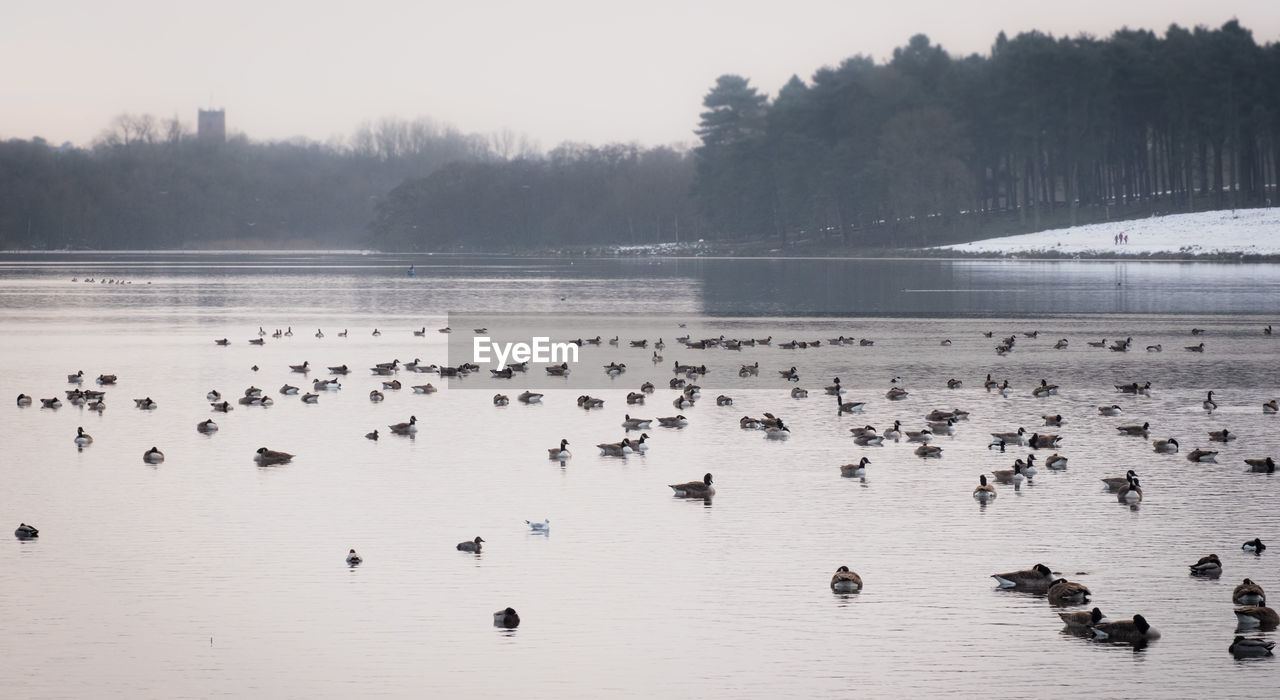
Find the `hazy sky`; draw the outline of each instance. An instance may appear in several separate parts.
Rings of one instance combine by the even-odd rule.
[[[996,33],[1037,29],[1059,36],[1087,32],[1103,37],[1122,26],[1163,31],[1169,24],[1218,26],[1235,16],[1262,43],[1280,41],[1280,3],[1273,0],[1080,0],[1058,3],[1029,0],[880,0],[876,2],[820,0],[704,0],[621,2],[606,0],[371,0],[367,1],[184,0],[2,0],[0,14],[0,138],[42,138],[87,144],[120,112],[178,115],[193,128],[198,107],[225,107],[229,129],[259,141],[303,136],[317,140],[349,135],[360,122],[384,116],[429,117],[473,133],[510,129],[530,135],[544,149],[566,140],[589,142],[634,141],[647,145],[692,142],[702,97],[721,73],[741,74],[772,94],[794,73],[806,79],[817,69],[862,52],[883,61],[914,33],[924,33],[954,55],[988,52]]]

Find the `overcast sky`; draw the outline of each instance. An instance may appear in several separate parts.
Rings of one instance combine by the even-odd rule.
[[[1163,31],[1170,24],[1219,26],[1235,16],[1262,43],[1280,40],[1280,2],[1267,0],[1076,0],[1056,4],[1024,0],[886,0],[882,2],[819,0],[646,0],[640,3],[605,0],[344,0],[212,0],[197,3],[178,0],[2,0],[0,14],[0,138],[42,138],[88,144],[118,113],[129,112],[179,117],[193,128],[198,107],[226,108],[228,128],[256,140],[345,137],[361,122],[387,116],[432,118],[472,133],[509,129],[527,134],[545,149],[567,140],[587,142],[692,143],[702,97],[720,74],[737,72],[771,95],[794,73],[807,80],[815,70],[861,52],[882,61],[914,34],[923,32],[953,55],[988,52],[996,34],[1038,29],[1059,36],[1087,32],[1102,37],[1123,26]]]

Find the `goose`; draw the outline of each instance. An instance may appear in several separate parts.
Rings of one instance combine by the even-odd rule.
[[[682,415],[679,415],[671,417],[657,417],[660,427],[683,427],[687,425],[687,419]]]
[[[517,400],[527,404],[538,403],[543,398],[543,394],[532,392],[526,390],[517,396]]]
[[[1013,390],[1007,379],[1005,379],[1002,383],[998,389],[1002,395],[1007,396],[1011,394]]]
[[[892,428],[886,429],[882,435],[884,438],[897,441],[902,435],[900,421],[895,420]]]
[[[1190,330],[1193,336],[1201,335],[1206,331],[1201,328],[1194,328]]]
[[[1154,345],[1150,345],[1146,347],[1146,351],[1150,353],[1157,353],[1162,352],[1162,344],[1156,344]]]
[[[257,338],[248,340],[248,344],[259,345],[265,345],[265,339],[260,337],[261,338]]]
[[[1215,576],[1220,574],[1222,570],[1221,562],[1217,554],[1210,554],[1200,559],[1195,563],[1189,566],[1192,575],[1211,576]]]
[[[843,389],[840,385],[840,381],[839,377],[835,377],[832,385],[824,387],[824,392],[829,395],[837,395],[843,393]]]
[[[1091,592],[1087,587],[1080,583],[1070,582],[1063,578],[1059,578],[1052,583],[1047,593],[1048,602],[1055,606],[1063,606],[1087,603]]]
[[[1191,352],[1196,352],[1203,353],[1205,344],[1202,342],[1195,346],[1185,346],[1184,350]]]
[[[779,373],[783,379],[793,381],[799,381],[799,376],[796,367],[792,366],[789,370],[778,370]]]
[[[541,522],[525,520],[525,522],[533,532],[542,533],[549,532],[550,527],[549,523],[549,519],[545,519]]]
[[[953,390],[962,388],[963,384],[962,380],[956,378],[952,378],[947,380],[947,388]]]
[[[998,496],[994,486],[987,483],[986,475],[980,475],[980,485],[973,490],[973,497],[982,502],[995,499]]]
[[[604,400],[599,398],[592,397],[588,395],[583,395],[578,397],[577,404],[582,408],[586,410],[597,408],[602,408],[604,405]]]
[[[321,329],[317,329],[315,336],[316,338],[320,339],[324,338],[324,335]]]
[[[1144,496],[1138,480],[1137,476],[1131,476],[1127,478],[1127,484],[1117,489],[1117,500],[1122,503],[1133,503],[1140,502]]]
[[[452,332],[452,331],[451,327],[447,326],[445,327],[439,328],[438,327],[437,332],[447,334]]]
[[[346,557],[346,563],[350,566],[354,567],[362,563],[362,558],[358,555],[354,549],[350,549],[348,554]]]
[[[1249,465],[1252,472],[1271,473],[1275,472],[1275,464],[1272,457],[1252,459],[1245,459],[1244,462]]]
[[[96,380],[97,383],[103,385],[110,385],[115,384],[118,380],[117,375],[111,374],[100,374]]]
[[[760,427],[764,429],[772,427],[777,428],[783,426],[783,421],[767,411],[760,420]]]
[[[869,347],[874,345],[874,341],[870,339],[864,338],[859,340],[859,346],[864,347]]]
[[[1068,458],[1067,458],[1056,453],[1045,459],[1044,463],[1047,468],[1054,470],[1062,470],[1067,468]]]
[[[619,336],[615,335],[616,336],[612,338],[607,341],[609,345],[613,346],[617,346],[619,341]]]
[[[511,606],[494,613],[494,626],[512,630],[520,625],[520,619],[516,611]]]
[[[795,387],[791,389],[790,395],[792,399],[802,399],[808,397],[808,392],[804,389],[799,387]]]
[[[136,407],[143,410],[154,410],[159,406],[149,396],[141,399],[134,399]]]
[[[457,551],[480,553],[484,540],[478,536],[472,540],[460,542],[456,546]]]
[[[1236,658],[1250,658],[1271,656],[1275,642],[1262,639],[1249,639],[1237,634],[1234,639],[1233,643],[1229,646],[1229,651]]]
[[[1015,460],[1015,465],[1020,464],[1022,465],[1022,473],[1029,478],[1033,477],[1038,471],[1034,464],[1034,461],[1036,457],[1034,454],[1028,454],[1025,463],[1022,459]]]
[[[215,344],[221,346],[229,346],[230,344],[229,338],[225,338],[219,339],[215,339]]]
[[[387,390],[400,390],[402,387],[402,383],[398,380],[392,380],[390,381],[383,381],[382,384],[383,388]]]
[[[425,394],[430,394],[438,391],[439,390],[430,383],[422,385],[413,385],[411,388],[414,393]]]
[[[299,387],[294,386],[286,384],[280,388],[279,393],[285,395],[295,395],[299,393]]]
[[[20,393],[17,398],[17,405],[21,407],[22,406],[29,406],[32,402],[31,396],[24,394]]]
[[[1227,442],[1235,440],[1237,435],[1228,431],[1226,428],[1219,431],[1209,431],[1209,437],[1210,441]]]
[[[1103,639],[1115,642],[1134,643],[1157,639],[1160,637],[1160,633],[1148,623],[1142,615],[1134,615],[1133,619],[1098,623],[1090,627],[1096,639]]]
[[[604,367],[605,373],[610,376],[617,376],[626,371],[626,364],[612,363],[609,365]],[[568,375],[569,371],[567,367],[567,362],[562,366],[564,375]]]
[[[263,391],[255,386],[251,386],[246,388],[243,395],[246,396],[260,397],[263,393]]]
[[[411,331],[415,337],[424,337],[426,334],[426,330],[425,326],[420,329]]]
[[[850,593],[859,592],[862,588],[862,580],[858,574],[849,570],[847,566],[840,566],[831,579],[831,588],[833,592],[842,593]]]
[[[1044,448],[1054,448],[1058,447],[1061,439],[1058,435],[1048,434],[1033,433],[1026,444],[1033,449]]]
[[[1107,489],[1111,491],[1116,491],[1123,487],[1127,486],[1131,477],[1137,477],[1136,472],[1129,470],[1124,477],[1113,477],[1101,479]]]
[[[739,377],[744,378],[751,376],[758,376],[759,363],[756,362],[752,365],[741,365],[739,372]]]
[[[376,429],[365,435],[366,439],[372,440],[373,441],[377,441],[379,438],[379,431]]]
[[[948,347],[952,345],[952,341],[949,339],[945,339],[940,342],[940,345],[944,347]]]
[[[222,402],[216,402],[210,404],[213,410],[226,413],[234,409],[228,402],[224,401]]]
[[[673,490],[675,496],[679,497],[698,498],[710,498],[717,492],[713,484],[712,473],[706,473],[701,481],[693,481],[680,484],[669,485]]]
[[[93,437],[84,432],[83,427],[78,427],[76,437],[74,438],[74,442],[77,446],[82,447],[89,445],[93,442]]]
[[[1274,399],[1263,404],[1262,409],[1264,414],[1276,414],[1280,409],[1280,405],[1278,405],[1277,401]]]
[[[1113,385],[1117,392],[1125,394],[1135,394],[1150,395],[1151,383],[1148,381],[1141,385],[1137,384],[1136,382],[1124,385]]]
[[[374,328],[371,335],[374,337],[379,337],[381,334],[380,330],[376,328]]]
[[[348,337],[348,330],[344,328],[344,330],[338,333],[338,337],[340,337],[344,338]]]
[[[933,438],[933,433],[927,427],[919,431],[906,431],[905,434],[907,436],[908,442],[918,442],[926,444]]]
[[[1274,609],[1260,605],[1237,607],[1234,612],[1237,618],[1238,628],[1252,628],[1256,627],[1266,630],[1275,629],[1280,623],[1280,617]]]
[[[1198,448],[1187,454],[1187,460],[1195,462],[1215,462],[1218,451],[1203,450]]]
[[[331,366],[327,367],[328,371],[332,374],[339,375],[345,375],[349,374],[350,370],[348,366],[346,364],[338,366]]]
[[[386,398],[383,393],[377,390],[371,390],[369,396],[369,400],[372,402],[378,402],[382,401]]]
[[[1066,338],[1062,338],[1057,341],[1052,348],[1060,350],[1068,348],[1069,342]]]
[[[1058,385],[1049,385],[1045,379],[1041,379],[1041,384],[1033,389],[1032,395],[1040,398],[1056,394],[1058,389]]]
[[[265,447],[260,447],[256,452],[255,460],[262,466],[269,466],[289,463],[295,455],[283,452],[271,450]]]
[[[1103,416],[1117,416],[1121,414],[1122,410],[1120,406],[1114,404],[1109,406],[1099,406],[1098,409],[1099,413]]]
[[[1020,485],[1026,479],[1022,472],[1023,466],[1020,460],[1014,464],[1013,469],[1005,470],[994,470],[992,473],[996,483]]]
[[[672,401],[673,405],[676,409],[679,409],[689,408],[694,406],[694,401],[683,394]]]
[[[1107,342],[1105,338],[1100,341],[1087,341],[1087,344],[1092,347],[1102,348],[1107,347]]]
[[[788,426],[779,426],[765,428],[765,438],[773,440],[785,440],[790,438],[790,430]]]
[[[1059,612],[1058,614],[1065,624],[1067,628],[1074,630],[1081,630],[1107,621],[1107,619],[1100,610],[1099,608],[1095,607],[1090,611],[1086,612]]]
[[[301,396],[301,402],[309,404],[314,404],[318,403],[319,395],[314,393],[307,393]]]
[[[50,398],[41,398],[42,408],[46,408],[55,409],[60,408],[62,404],[61,400],[56,397]]]
[[[924,444],[916,448],[915,453],[918,456],[924,458],[940,458],[942,454],[942,448],[939,446]]]
[[[509,367],[501,369],[490,369],[491,375],[492,378],[511,379],[515,372]]]
[[[1257,554],[1261,554],[1266,549],[1266,545],[1262,543],[1258,537],[1254,539],[1246,542],[1242,545],[1241,550],[1246,551],[1253,552]]]
[[[341,383],[337,380],[328,380],[318,379],[313,381],[313,391],[336,391],[341,389]]]
[[[1125,435],[1134,436],[1147,437],[1149,428],[1149,423],[1145,422],[1141,425],[1130,425],[1118,426],[1116,429],[1121,433]]]
[[[630,347],[641,348],[647,347],[648,343],[647,339],[640,340],[633,340],[629,341]]]
[[[936,435],[940,434],[945,435],[952,435],[954,431],[955,418],[948,418],[944,421],[939,421],[927,422],[926,426],[930,431]]]
[[[1153,441],[1154,451],[1160,453],[1177,453],[1179,450],[1179,444],[1176,438],[1171,437],[1167,440],[1157,440]]]
[[[909,392],[899,387],[891,387],[886,393],[886,398],[890,400],[901,400],[907,398]]]
[[[633,452],[629,438],[624,438],[620,443],[603,443],[597,445],[601,452],[601,456],[616,456],[620,457]]]
[[[509,397],[505,395],[501,394],[495,394],[493,398],[493,404],[496,406],[505,406],[509,405]]]
[[[1265,593],[1261,587],[1248,578],[1244,578],[1242,583],[1236,586],[1233,591],[1232,600],[1235,604],[1242,605],[1265,605]]]
[[[865,476],[865,469],[866,465],[870,464],[870,460],[866,457],[862,457],[859,463],[855,464],[845,464],[840,467],[841,475],[845,477],[861,478]]]
[[[293,333],[290,325],[289,327],[288,325],[287,329],[284,334],[287,337],[293,337]]]
[[[153,463],[159,463],[164,461],[164,454],[154,446],[143,454],[144,462]]]
[[[39,530],[33,526],[28,525],[24,523],[21,523],[15,530],[15,536],[19,539],[23,539],[38,538]]]
[[[1055,580],[1050,569],[1046,566],[1038,563],[1030,569],[990,575],[997,581],[1000,588],[1007,589],[1013,589],[1032,592],[1046,592],[1050,586]]]
[[[867,434],[855,435],[854,438],[855,444],[862,446],[881,446],[884,440],[883,436],[876,435],[872,432]]]
[[[197,431],[206,434],[215,432],[220,428],[212,419],[208,419],[197,424]]]
[[[719,395],[716,399],[716,406],[733,406],[733,398],[726,395]]]
[[[642,393],[653,393],[655,390],[655,386],[650,382],[646,382],[641,385],[640,389]]]
[[[838,415],[842,415],[844,413],[862,412],[866,405],[866,402],[849,401],[851,402],[842,402],[837,394]]]
[[[1002,440],[1005,444],[1022,445],[1026,445],[1025,428],[1019,427],[1016,432],[994,433],[990,433],[991,437],[996,440]]]
[[[404,435],[411,435],[417,433],[416,422],[416,416],[411,416],[408,422],[403,422],[388,426],[393,434]]]
[[[989,391],[995,389],[999,387],[999,382],[993,379],[989,372],[986,379],[983,383],[984,388]]]
[[[648,448],[646,441],[649,437],[646,433],[642,433],[637,441],[632,444],[633,451],[642,453],[647,452]]]
[[[304,361],[304,363],[300,365],[289,365],[292,372],[301,373],[309,373],[309,361]]]
[[[570,458],[572,455],[566,448],[569,443],[567,439],[562,438],[558,448],[548,448],[549,459],[556,460],[564,460]]]
[[[1264,335],[1268,336],[1272,335],[1272,327],[1269,323],[1263,330]]]
[[[1210,411],[1214,410],[1218,407],[1217,403],[1213,399],[1213,391],[1208,391],[1207,397],[1202,403],[1203,408]]]
[[[79,370],[74,374],[67,375],[67,380],[69,383],[78,384],[83,383],[83,370]]]
[[[1120,352],[1127,352],[1132,342],[1132,336],[1123,341],[1114,341],[1109,348],[1111,351]]]
[[[1057,414],[1055,415],[1042,415],[1044,422],[1044,426],[1049,427],[1062,427],[1065,422],[1065,420],[1061,414]]]
[[[674,389],[682,389],[686,384],[686,380],[679,378],[672,378],[669,382],[669,388]]]

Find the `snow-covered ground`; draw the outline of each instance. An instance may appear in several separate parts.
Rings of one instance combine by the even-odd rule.
[[[1136,255],[1152,253],[1180,253],[1188,255],[1232,253],[1262,255],[1280,255],[1280,206],[1260,209],[1221,210],[1097,224],[982,240],[963,244],[936,247],[972,253],[1023,254],[1050,251],[1066,254],[1105,255],[1109,254]],[[1116,234],[1128,235],[1128,243],[1115,243]]]

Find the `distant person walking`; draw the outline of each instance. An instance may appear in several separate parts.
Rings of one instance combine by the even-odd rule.
[[[1129,242],[1129,239],[1127,234],[1123,234],[1123,242],[1126,246]]]

